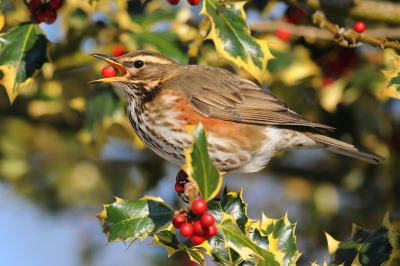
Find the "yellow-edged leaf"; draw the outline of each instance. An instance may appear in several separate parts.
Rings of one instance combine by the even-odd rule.
[[[252,242],[240,229],[237,225],[233,217],[233,216],[224,213],[221,223],[216,226],[222,231],[225,236],[225,245],[230,248],[236,251],[244,260],[248,260],[254,258],[256,261],[256,265],[281,265],[283,261],[284,253],[278,252],[272,252],[265,249],[261,248]]]
[[[48,63],[47,50],[48,41],[40,27],[38,25],[31,23],[22,23],[12,29],[8,32],[0,35],[0,84],[5,87],[8,96],[11,103],[14,101],[20,91],[31,84],[38,71],[46,61]]]
[[[250,30],[246,22],[246,16],[243,7],[246,2],[230,2],[215,0],[204,0],[201,14],[205,14],[211,19],[212,23],[211,30],[207,38],[213,40],[218,54],[221,57],[229,60],[239,67],[243,68],[253,76],[260,82],[262,81],[268,61],[273,58],[266,41],[252,37]]]
[[[258,245],[263,247],[267,247],[269,251],[280,254],[280,253],[284,254],[283,261],[283,265],[296,265],[296,263],[301,254],[296,247],[296,240],[295,233],[296,223],[290,223],[286,212],[285,216],[279,219],[273,219],[269,218],[262,214],[262,218],[260,222],[255,223],[251,224],[252,231],[251,229],[250,239],[254,242],[259,243]]]
[[[384,87],[380,93],[379,96],[388,96],[398,98],[400,99],[400,56],[396,55],[392,55],[397,59],[393,60],[394,68],[391,70],[386,71],[382,71],[385,77],[385,83]]]
[[[213,164],[208,155],[206,134],[201,124],[197,126],[189,126],[186,128],[193,137],[194,141],[193,145],[189,148],[185,149],[185,157],[186,161],[182,168],[188,176],[189,180],[196,183],[196,188],[201,194],[204,200],[208,201],[216,197],[221,188],[223,178],[219,171]]]
[[[328,234],[326,234],[327,238],[329,251],[331,259],[330,265],[342,265],[340,264],[353,265],[391,265],[392,262],[398,261],[398,254],[399,250],[393,242],[396,233],[393,229],[394,225],[390,223],[388,213],[384,219],[383,223],[375,230],[373,231],[366,230],[356,225],[353,225],[352,236],[350,240],[346,241],[338,241],[334,239]]]
[[[159,197],[146,196],[141,199],[136,201],[130,201],[118,198],[117,197],[114,203],[105,206],[102,212],[96,216],[99,220],[104,232],[108,238],[108,242],[120,241],[125,242],[130,239],[132,240],[132,244],[136,239],[142,240],[149,236],[152,236],[156,233],[170,226],[174,213],[173,209]]]

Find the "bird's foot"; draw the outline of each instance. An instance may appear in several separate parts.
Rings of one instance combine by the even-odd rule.
[[[199,191],[195,188],[195,183],[190,181],[187,179],[188,175],[182,170],[180,170],[177,175],[176,178],[175,190],[184,202],[189,203],[190,203],[200,195]]]

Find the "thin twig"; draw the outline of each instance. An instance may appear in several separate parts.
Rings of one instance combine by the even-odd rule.
[[[325,29],[321,29],[310,26],[298,25],[279,20],[273,21],[250,21],[248,24],[252,31],[261,32],[274,32],[279,29],[284,29],[288,32],[293,36],[298,36],[302,37],[319,39],[324,40],[332,40],[333,34]],[[383,28],[367,29],[364,34],[374,38],[379,38],[400,39],[400,26],[395,28]]]
[[[193,202],[196,198],[197,196],[197,192],[195,188],[191,188],[189,191],[189,196],[188,194],[189,202],[188,206],[191,206]]]
[[[383,1],[350,0],[337,0],[333,1],[319,0],[281,0],[287,3],[301,8],[305,11],[309,11],[304,7],[307,6],[315,10],[322,10],[326,12],[341,14],[346,14],[347,16],[364,19],[365,20],[372,20],[381,22],[385,22],[395,24],[400,24],[400,4],[398,3]]]
[[[388,41],[374,38],[363,33],[361,34],[357,33],[350,29],[341,28],[337,25],[332,23],[328,20],[326,18],[322,11],[316,11],[312,16],[313,22],[318,25],[322,28],[328,29],[334,36],[335,40],[339,43],[344,46],[353,46],[360,42],[367,43],[373,46],[378,47],[382,49],[388,48],[392,48],[400,51],[400,45],[398,41]]]

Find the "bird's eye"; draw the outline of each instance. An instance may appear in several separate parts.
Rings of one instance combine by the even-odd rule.
[[[144,62],[140,60],[136,61],[133,63],[135,68],[141,68],[144,64]]]

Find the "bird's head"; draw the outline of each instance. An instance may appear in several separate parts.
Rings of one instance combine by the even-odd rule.
[[[160,87],[163,81],[169,78],[177,69],[180,65],[174,61],[158,53],[144,50],[139,50],[139,51],[128,53],[118,57],[111,57],[100,54],[91,54],[91,56],[104,60],[119,71],[119,75],[117,76],[90,81],[89,84],[105,83],[109,83],[123,90],[128,95],[138,95],[147,94]]]

